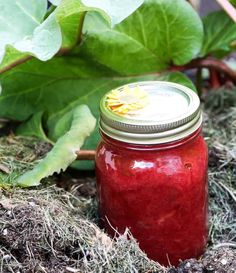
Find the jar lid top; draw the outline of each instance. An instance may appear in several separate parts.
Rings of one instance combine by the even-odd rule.
[[[192,90],[179,84],[160,81],[148,81],[146,82],[140,82],[124,85],[107,93],[101,100],[100,109],[101,114],[100,127],[103,132],[112,138],[126,142],[138,144],[163,143],[183,138],[197,130],[201,125],[200,100],[196,93]]]

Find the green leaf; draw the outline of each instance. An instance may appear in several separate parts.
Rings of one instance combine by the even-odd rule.
[[[209,14],[203,20],[205,33],[203,45],[201,52],[202,57],[209,54],[217,56],[220,52],[220,58],[230,53],[232,50],[231,44],[236,40],[236,25],[228,15],[223,11],[217,11]]]
[[[68,130],[70,125],[73,113],[73,109],[80,104],[88,104],[93,114],[97,117],[99,116],[99,101],[105,93],[114,88],[127,83],[148,80],[169,80],[186,85],[193,89],[193,85],[187,77],[180,73],[165,73],[161,75],[157,75],[121,76],[96,63],[73,57],[57,57],[47,63],[43,63],[36,60],[33,60],[10,72],[3,74],[1,78],[3,89],[2,95],[0,97],[0,116],[20,120],[25,120],[35,112],[44,111],[47,115],[47,127],[49,130],[49,137],[54,141]],[[99,137],[97,130],[87,141],[85,148],[93,149],[96,147]]]
[[[117,0],[82,0],[82,4],[88,8],[84,8],[86,11],[93,10],[97,9],[98,10],[110,21],[112,25],[118,24],[119,23],[131,14],[140,6],[143,4],[144,0],[128,0],[121,2],[123,1]],[[54,6],[58,6],[64,0],[49,0]],[[73,0],[73,4],[77,6],[80,2],[80,0]],[[74,13],[79,12],[75,8]]]
[[[129,3],[122,5],[110,1],[106,2],[102,1],[98,2],[94,1],[94,7],[87,7],[82,4],[80,0],[50,0],[53,5],[58,6],[55,11],[50,14],[44,22],[42,21],[47,14],[47,0],[30,1],[24,0],[10,0],[8,1],[0,0],[0,17],[3,21],[0,32],[0,72],[7,70],[12,66],[22,62],[27,58],[29,54],[37,57],[42,60],[48,60],[57,53],[60,48],[62,53],[71,49],[77,44],[81,42],[82,34],[83,21],[86,11],[98,10],[107,21],[121,20],[132,12],[143,0],[132,0],[132,5]],[[115,19],[113,15],[117,12]],[[12,16],[13,12],[17,16]],[[87,4],[93,4],[92,2]]]
[[[82,31],[83,19],[87,10],[87,9],[82,6],[80,0],[62,0],[62,1],[55,11],[57,21],[59,24],[61,28],[62,34],[62,40],[63,38],[62,47],[63,49],[70,48],[71,48],[76,45],[76,44],[79,40],[81,36]]]
[[[83,20],[85,13],[87,9],[81,5],[81,1],[79,0],[73,1],[75,0],[62,0],[61,4],[56,9],[51,16],[56,18],[55,22],[59,25],[58,29],[61,29],[62,41],[60,45],[64,51],[73,48],[78,42],[81,36]],[[28,57],[28,54],[21,53],[12,47],[7,45],[5,57],[0,65],[0,71],[7,70],[13,64],[19,63],[23,60]],[[46,0],[39,0],[37,3],[36,8],[40,10],[40,3],[46,3]],[[53,1],[52,4],[59,4],[60,1]],[[33,1],[28,1],[29,3],[33,4]],[[46,15],[44,7],[44,15]],[[58,38],[55,37],[55,42]],[[1,30],[0,32],[0,38],[1,36]],[[57,51],[60,49],[58,47]],[[50,38],[54,39],[54,37]]]
[[[80,149],[84,142],[84,141],[90,134],[94,129],[96,122],[96,120],[91,113],[89,109],[86,105],[80,105],[74,109],[73,113],[73,117],[70,130],[63,136],[59,139],[51,151],[47,155],[44,159],[35,166],[33,170],[27,172],[18,178],[17,183],[18,186],[27,187],[36,186],[40,184],[41,179],[49,176],[55,173],[59,173],[67,168],[77,157],[77,153]]]
[[[177,65],[182,65],[188,62],[199,53],[202,45],[203,32],[203,28],[201,20],[198,15],[190,5],[184,0],[146,0],[144,4],[135,12],[124,21],[112,29],[100,14],[94,12],[86,15],[84,30],[84,41],[82,47],[82,54],[91,57],[97,62],[106,66],[113,70],[126,75],[161,71],[167,68],[173,63]]]
[[[17,128],[16,133],[17,135],[28,136],[33,136],[46,141],[52,143],[45,134],[42,124],[43,111],[39,112],[38,112],[32,116],[29,120],[22,124]]]
[[[19,0],[0,0],[0,19],[1,23],[0,36],[0,63],[2,62],[7,46],[14,47],[17,51],[29,54],[35,56],[41,60],[45,61],[53,57],[61,46],[61,34],[59,26],[56,21],[54,14],[51,14],[44,22],[43,20],[47,10],[47,0],[37,0],[37,4],[35,1]]]
[[[21,63],[21,61],[27,58],[29,58],[27,54],[26,53],[22,53],[18,51],[12,47],[11,46],[7,46],[4,58],[3,59],[1,64],[0,62],[0,73],[11,68],[13,62],[17,63]]]
[[[82,32],[83,22],[84,16],[87,11],[99,10],[99,11],[106,20],[108,22],[116,23],[122,20],[132,13],[136,8],[142,4],[143,0],[129,0],[123,3],[126,3],[121,5],[120,1],[114,0],[99,1],[89,0],[84,0],[81,4],[81,0],[61,0],[63,1],[52,1],[57,5],[61,2],[55,12],[57,20],[60,25],[62,32],[63,39],[62,48],[70,48],[76,45],[80,41]]]
[[[98,9],[105,12],[109,17],[111,21],[111,25],[113,26],[119,23],[129,16],[131,14],[138,8],[143,4],[144,0],[127,0],[123,1],[117,0],[102,0],[104,1],[98,0],[82,0],[82,2],[85,6]]]

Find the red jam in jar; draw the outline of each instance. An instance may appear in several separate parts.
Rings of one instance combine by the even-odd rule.
[[[199,98],[192,90],[177,84],[166,82],[140,82],[121,87],[106,94],[101,102],[101,115],[100,126],[102,139],[97,149],[96,158],[96,168],[99,208],[101,220],[106,231],[113,236],[116,230],[121,234],[128,228],[139,243],[141,249],[147,253],[148,257],[164,265],[177,265],[182,260],[201,256],[206,246],[208,232],[207,173],[208,158],[207,153],[207,147],[201,133],[202,118]]]

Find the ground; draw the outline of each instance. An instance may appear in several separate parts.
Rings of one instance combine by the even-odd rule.
[[[209,147],[209,186],[210,208],[210,226],[208,248],[201,258],[184,261],[176,268],[165,268],[150,260],[146,256],[139,248],[137,242],[133,239],[128,230],[115,241],[108,237],[98,226],[98,217],[94,174],[82,178],[81,172],[71,171],[45,180],[38,189],[19,189],[5,185],[12,184],[17,175],[33,166],[51,147],[46,144],[33,139],[15,137],[13,134],[0,138],[0,176],[3,187],[0,191],[0,272],[6,273],[10,272],[23,273],[39,272],[56,273],[64,272],[103,273],[121,273],[125,272],[140,273],[227,273],[236,272],[236,153],[236,90],[219,90],[207,94],[204,99],[204,135]]]

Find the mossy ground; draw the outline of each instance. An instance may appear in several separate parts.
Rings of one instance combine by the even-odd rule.
[[[0,192],[0,272],[6,273],[11,272],[48,272],[52,273],[69,272],[86,272],[136,273],[173,272],[177,273],[192,272],[206,273],[215,272],[236,272],[236,246],[236,90],[212,92],[206,96],[204,106],[204,135],[209,147],[209,185],[210,207],[210,225],[209,242],[207,252],[198,260],[193,259],[182,262],[178,268],[164,268],[148,259],[128,232],[120,236],[117,241],[111,240],[97,225],[97,207],[95,197],[95,178],[90,178],[74,177],[68,174],[50,179],[37,189],[19,189],[12,187],[17,176],[34,165],[51,147],[34,139],[9,136],[0,138],[0,183],[4,186]],[[66,191],[54,185],[55,181],[68,190]]]

